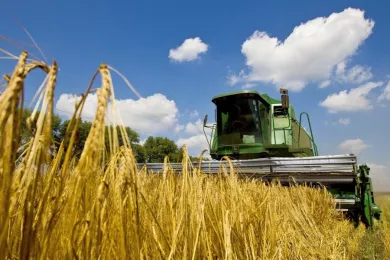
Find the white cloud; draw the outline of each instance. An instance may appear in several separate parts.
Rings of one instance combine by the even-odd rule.
[[[326,80],[322,82],[321,82],[319,86],[320,88],[324,88],[328,87],[331,83],[331,81],[330,80]]]
[[[387,85],[383,91],[383,93],[379,96],[378,101],[389,100],[390,100],[390,80]]]
[[[347,62],[343,61],[337,65],[335,78],[336,77],[337,82],[347,83],[351,83],[360,84],[372,78],[374,76],[371,72],[371,68],[369,67],[364,67],[360,65],[355,65],[355,66],[351,68],[346,70]]]
[[[208,150],[204,155],[205,157],[209,157],[209,147],[206,137],[203,132],[203,121],[199,119],[198,119],[194,122],[196,123],[189,122],[185,127],[184,134],[185,132],[186,136],[183,136],[176,141],[177,145],[180,146],[186,144],[188,148],[189,152],[190,155],[195,156],[199,156],[201,152],[205,149],[207,149]],[[209,128],[205,128],[206,135],[210,142],[211,135],[211,131]],[[208,125],[212,125],[212,123],[208,123]]]
[[[362,151],[369,147],[363,140],[359,139],[348,139],[350,140],[346,140],[339,145],[339,148],[342,152],[347,153],[352,153],[356,155],[360,154]]]
[[[340,91],[339,93],[335,93],[328,96],[325,100],[320,102],[320,106],[327,108],[329,113],[337,113],[342,111],[349,112],[369,110],[372,109],[372,105],[367,97],[371,90],[378,87],[383,85],[383,82],[368,82],[356,88],[351,89],[350,91],[344,90]]]
[[[233,86],[240,82],[240,77],[235,75],[232,75],[228,76],[228,84],[231,86]]]
[[[190,123],[192,122],[187,123],[186,127],[185,128],[185,132],[191,135],[194,135],[202,133],[203,125],[202,121],[199,119],[194,123]]]
[[[380,164],[368,163],[367,164],[367,165],[370,169],[370,175],[372,180],[373,188],[375,192],[382,191],[390,191],[390,170],[388,166]]]
[[[170,49],[169,54],[169,58],[172,60],[179,62],[191,61],[195,60],[199,58],[200,54],[205,53],[206,53],[208,49],[208,45],[203,42],[202,41],[199,37],[195,37],[197,38],[189,38],[185,40],[184,41],[180,46],[175,49]]]
[[[233,86],[243,81],[247,76],[245,74],[244,70],[241,70],[238,75],[234,75],[229,69],[229,75],[227,77],[228,84],[231,86]]]
[[[209,150],[209,148],[205,135],[202,133],[203,134],[199,134],[191,136],[187,138],[182,138],[178,139],[176,143],[177,143],[178,146],[181,146],[185,144],[187,145],[189,152],[190,155],[195,156],[199,156],[201,152],[205,149]],[[205,154],[210,154],[208,150]]]
[[[346,65],[347,67],[346,61],[344,61],[340,62],[338,65],[337,63],[336,70],[336,75],[343,75],[345,73]]]
[[[344,125],[349,125],[350,123],[350,119],[348,118],[341,118],[337,121],[341,124]]]
[[[244,89],[250,89],[254,87],[255,86],[257,85],[253,83],[246,83],[241,87]]]
[[[177,124],[174,129],[175,134],[176,133],[180,133],[179,132],[185,129],[185,126],[180,124]]]
[[[324,121],[324,125],[330,125],[335,126],[339,124],[342,125],[349,125],[351,121],[350,118],[339,118],[338,120],[334,120],[330,121],[330,122],[326,120]]]
[[[269,36],[266,32],[256,31],[243,43],[241,51],[246,58],[246,64],[250,70],[247,75],[230,76],[230,83],[237,83],[241,81],[273,83],[279,87],[284,87],[294,91],[301,91],[309,82],[325,82],[331,77],[332,69],[343,61],[352,56],[372,32],[374,25],[374,21],[364,18],[364,11],[357,9],[348,8],[339,13],[334,13],[327,17],[319,17],[301,24],[294,28],[293,32],[282,42],[278,38]]]
[[[136,100],[128,99],[116,100],[117,107],[125,125],[130,127],[135,130],[141,135],[149,135],[165,133],[174,130],[176,133],[185,127],[178,124],[178,108],[173,100],[168,100],[163,94],[154,94],[154,95]],[[56,109],[58,114],[70,117],[74,110],[75,97],[70,94],[62,94],[56,104]],[[96,94],[89,94],[86,100],[82,114],[83,120],[92,121],[96,113],[97,101]],[[106,114],[107,114],[108,120],[106,119],[107,124],[113,121],[110,111],[111,107],[111,102]]]
[[[199,112],[196,110],[195,110],[191,112],[190,111],[189,116],[191,118],[198,118],[199,116]]]

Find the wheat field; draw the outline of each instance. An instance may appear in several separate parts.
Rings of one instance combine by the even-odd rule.
[[[276,185],[265,185],[259,182],[239,180],[235,174],[226,175],[222,169],[220,174],[212,177],[188,166],[189,155],[184,145],[183,171],[178,175],[167,168],[159,175],[153,175],[137,168],[131,145],[122,126],[118,132],[116,127],[109,128],[109,147],[105,147],[105,119],[108,103],[112,105],[115,116],[114,125],[123,126],[120,116],[115,109],[115,97],[110,66],[101,64],[94,75],[82,98],[76,105],[66,136],[55,154],[52,149],[52,122],[54,97],[58,68],[56,62],[50,65],[29,59],[26,51],[17,56],[8,53],[16,62],[12,75],[5,76],[7,87],[0,99],[0,259],[336,259],[390,259],[389,202],[383,199],[380,203],[385,212],[383,223],[378,223],[373,230],[367,230],[363,225],[355,226],[334,209],[334,202],[326,190],[303,187],[286,188]],[[39,114],[33,113],[27,123],[36,122],[36,131],[26,146],[20,147],[19,135],[26,77],[36,69],[43,70],[47,76],[42,86],[37,90]],[[86,96],[100,77],[101,81],[97,91],[98,103],[92,127],[80,158],[72,157],[72,149]],[[118,135],[123,137],[125,144],[119,148]]]

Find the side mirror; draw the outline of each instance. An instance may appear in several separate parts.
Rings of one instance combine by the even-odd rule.
[[[203,126],[205,127],[207,122],[208,117],[207,113],[204,118]]]
[[[289,101],[288,90],[286,89],[281,88],[280,91],[281,95],[282,107],[286,109],[290,108],[289,107]]]
[[[207,137],[205,130],[205,126],[207,128],[206,124],[207,124],[208,115],[206,114],[204,118],[203,125],[203,132],[205,136],[209,146],[210,151],[209,149],[210,152],[211,150],[211,145],[208,138]],[[209,126],[208,128],[210,128]]]

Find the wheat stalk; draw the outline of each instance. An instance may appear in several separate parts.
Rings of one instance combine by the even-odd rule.
[[[75,106],[75,110],[57,153],[49,153],[52,140],[53,100],[57,77],[57,66],[55,62],[50,66],[34,61],[27,63],[27,53],[22,53],[11,76],[6,77],[7,87],[0,99],[0,195],[1,259],[29,258],[36,259],[151,259],[155,258],[172,259],[188,258],[195,259],[360,259],[363,254],[376,255],[383,260],[390,255],[388,246],[389,236],[388,219],[372,233],[367,233],[363,227],[356,228],[335,211],[333,198],[323,189],[315,189],[303,186],[286,188],[276,183],[266,185],[258,181],[240,180],[229,158],[222,158],[219,175],[211,176],[201,172],[201,168],[194,168],[189,158],[187,146],[183,146],[182,173],[173,171],[166,156],[161,175],[150,174],[137,168],[132,148],[125,131],[122,119],[117,110],[113,85],[108,65],[102,64],[93,76],[89,86]],[[32,116],[35,120],[36,111],[41,107],[36,126],[37,131],[25,147],[21,157],[22,162],[15,166],[23,96],[24,78],[38,67],[48,74],[34,98],[39,97]],[[95,79],[100,74],[103,82],[97,92],[98,104],[90,133],[80,158],[75,157],[72,153],[76,133],[87,96]],[[111,107],[113,121],[109,128],[109,147],[104,147],[107,110]],[[362,252],[362,241],[375,241],[375,246],[368,252]],[[119,148],[119,134],[125,144]]]
[[[21,111],[23,107],[23,101],[19,106],[20,98],[23,94],[24,81],[24,68],[27,57],[27,52],[22,52],[14,71],[8,82],[8,85],[5,91],[0,97],[0,231],[0,248],[6,248],[5,236],[8,231],[8,223],[11,192],[12,177],[15,167],[14,163],[16,159],[16,154],[19,144],[19,130],[21,114]]]

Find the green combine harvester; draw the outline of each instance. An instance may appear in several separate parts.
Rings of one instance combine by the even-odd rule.
[[[207,115],[205,116],[203,128],[211,128],[211,139],[206,136],[212,161],[205,161],[193,163],[194,167],[200,167],[204,173],[215,174],[220,172],[221,165],[227,162],[220,159],[227,156],[232,160],[235,170],[240,176],[259,179],[266,182],[278,181],[283,185],[289,185],[304,184],[314,186],[325,186],[335,199],[337,210],[342,211],[356,223],[360,220],[368,227],[374,226],[374,219],[381,220],[381,209],[375,204],[369,169],[366,165],[357,165],[357,157],[352,154],[325,156],[320,156],[313,135],[309,115],[303,111],[299,116],[298,122],[294,108],[289,103],[289,98],[287,89],[281,89],[281,100],[274,99],[265,94],[260,94],[255,91],[240,91],[216,96],[211,100],[216,106],[215,124],[207,125]],[[160,172],[164,167],[162,163],[147,163],[138,165],[154,172]],[[308,121],[310,135],[302,125],[302,117]],[[174,169],[180,171],[182,163],[173,163],[169,165]]]

